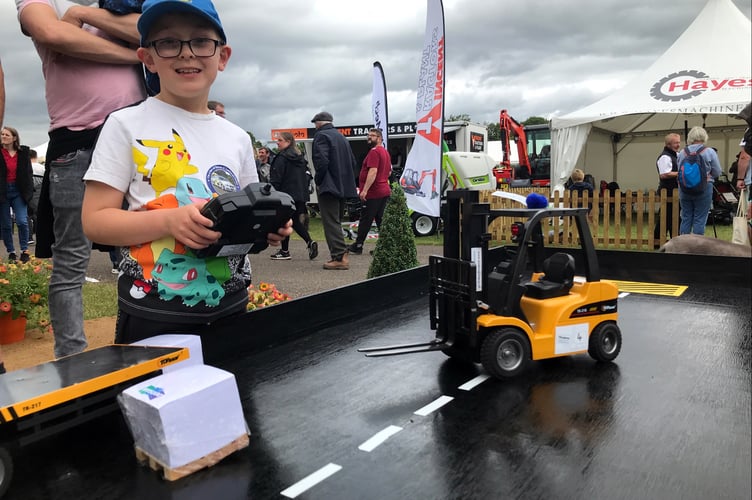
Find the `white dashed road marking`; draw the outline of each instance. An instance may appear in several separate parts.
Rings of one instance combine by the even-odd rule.
[[[414,414],[421,416],[426,416],[452,401],[455,398],[448,396],[441,396],[433,402],[425,406],[414,412]]]
[[[359,447],[359,449],[366,452],[370,452],[380,445],[393,435],[403,430],[402,427],[391,425],[379,432],[363,443]]]
[[[336,464],[330,463],[291,486],[281,492],[281,495],[290,498],[294,498],[341,470],[343,468]]]
[[[459,386],[458,389],[466,391],[469,391],[490,378],[490,376],[484,374],[478,376],[471,380]]]

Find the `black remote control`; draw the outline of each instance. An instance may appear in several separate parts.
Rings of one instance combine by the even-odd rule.
[[[204,249],[194,250],[198,257],[239,255],[250,253],[258,253],[268,247],[267,233],[275,233],[289,221],[295,212],[295,203],[289,194],[275,190],[269,183],[251,183],[240,191],[225,193],[211,200],[202,208],[201,213],[214,222],[213,229],[223,234],[218,242]]]

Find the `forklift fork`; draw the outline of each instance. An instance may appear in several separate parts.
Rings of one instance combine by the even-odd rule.
[[[376,357],[445,350],[453,346],[458,334],[469,337],[469,345],[474,345],[476,340],[476,332],[477,306],[475,288],[475,264],[471,262],[438,256],[429,256],[430,285],[430,309],[431,329],[436,330],[436,338],[429,342],[357,349],[368,357]]]

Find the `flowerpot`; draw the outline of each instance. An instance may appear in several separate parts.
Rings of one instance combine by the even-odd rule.
[[[27,318],[24,316],[20,316],[14,320],[10,314],[2,314],[0,317],[0,344],[4,345],[20,341],[24,339],[27,322]]]

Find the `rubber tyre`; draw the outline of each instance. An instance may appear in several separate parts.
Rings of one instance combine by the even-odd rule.
[[[523,372],[531,361],[531,349],[528,338],[519,330],[512,328],[502,328],[491,331],[482,342],[480,357],[482,366],[493,376],[502,379],[514,377]]]
[[[605,322],[597,326],[590,335],[588,352],[591,357],[597,361],[608,362],[614,360],[618,355],[621,349],[622,343],[622,336],[619,328],[615,322]]]
[[[13,461],[10,453],[5,446],[0,445],[0,499],[4,496],[8,489],[12,480],[14,471]]]
[[[411,215],[412,224],[412,228],[415,236],[428,236],[432,235],[436,232],[438,225],[438,218],[429,216],[424,214],[420,214],[416,212]]]

